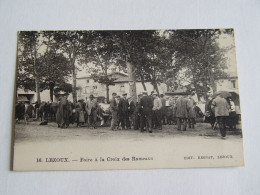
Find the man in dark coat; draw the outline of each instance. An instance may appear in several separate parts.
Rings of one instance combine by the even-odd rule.
[[[134,124],[136,123],[135,118],[135,114],[136,106],[135,102],[134,102],[132,97],[128,98],[129,100],[129,111],[128,109],[130,123],[129,128],[135,128],[136,125]]]
[[[143,111],[141,107],[140,106],[140,101],[142,97],[142,94],[139,94],[138,96],[138,100],[137,100],[134,113],[135,119],[135,124],[134,129],[136,130],[140,129],[141,124],[141,115],[143,115]],[[142,117],[143,120],[145,118],[143,117]],[[145,124],[144,121],[143,124]]]
[[[182,96],[177,99],[176,103],[175,112],[176,110],[177,125],[177,129],[180,130],[186,131],[187,122],[188,114],[188,110],[187,106],[188,100],[186,97],[186,95],[184,96]]]
[[[140,108],[142,108],[143,114],[141,116],[141,132],[145,131],[144,130],[144,122],[145,122],[147,130],[151,133],[152,133],[152,113],[153,103],[153,99],[152,97],[147,95],[147,92],[143,92],[143,96],[140,101]]]
[[[122,129],[128,129],[130,125],[129,118],[128,110],[129,106],[129,103],[126,97],[127,97],[127,96],[126,92],[125,94],[122,94],[123,98],[121,98],[118,105],[118,109],[120,120],[121,125]]]
[[[87,111],[88,115],[88,122],[90,126],[91,127],[96,128],[96,126],[97,116],[98,104],[96,100],[93,95],[90,95],[89,99],[86,103],[86,107],[85,110]]]
[[[196,122],[195,120],[196,116],[195,109],[196,103],[193,98],[189,95],[188,100],[187,106],[188,110],[188,118],[189,128],[190,128],[194,129],[195,127]]]
[[[112,116],[111,125],[111,130],[115,130],[116,127],[118,122],[118,105],[116,99],[117,94],[116,93],[112,93],[112,100],[110,102],[110,108]]]
[[[167,122],[166,111],[166,98],[165,100],[163,93],[162,95],[161,93],[160,98],[162,105],[161,111],[162,123],[163,124],[165,125],[167,123],[166,120]]]
[[[203,122],[210,123],[212,128],[213,130],[216,120],[214,108],[211,108],[212,103],[213,99],[210,97],[208,101],[206,102],[205,107],[205,121]]]
[[[67,128],[69,125],[70,110],[70,106],[69,104],[66,96],[62,97],[61,96],[59,103],[58,109],[56,115],[56,121],[58,125],[58,127],[65,128]]]

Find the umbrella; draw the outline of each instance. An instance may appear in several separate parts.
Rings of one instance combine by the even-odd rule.
[[[224,98],[228,98],[233,96],[232,95],[230,92],[224,91],[217,91],[219,92],[215,92],[212,97],[213,98],[214,98],[219,95],[220,95]]]

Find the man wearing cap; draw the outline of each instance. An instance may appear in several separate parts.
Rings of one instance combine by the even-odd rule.
[[[118,104],[116,99],[117,95],[116,93],[112,93],[112,100],[110,102],[110,108],[112,115],[111,126],[111,130],[115,130],[116,125],[117,127],[118,121]]]
[[[148,96],[147,92],[143,92],[143,96],[140,101],[140,108],[142,108],[143,112],[143,114],[141,116],[141,133],[142,131],[143,133],[145,124],[146,124],[146,127],[149,132],[152,133],[152,114],[153,102],[153,98],[150,96]]]
[[[121,98],[118,105],[118,109],[120,120],[121,125],[122,129],[128,129],[130,124],[129,119],[128,111],[129,105],[129,103],[127,99],[127,93],[123,93],[125,94],[122,94],[123,98]]]
[[[95,100],[93,95],[90,95],[89,99],[86,103],[86,110],[88,114],[88,122],[90,126],[91,127],[96,128],[97,115],[97,111],[98,105],[97,101]]]

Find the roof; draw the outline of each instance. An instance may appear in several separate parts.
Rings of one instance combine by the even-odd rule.
[[[109,73],[108,76],[119,75],[127,77],[127,74],[125,73],[119,72],[115,72],[113,73]],[[89,79],[93,77],[90,75],[86,76],[76,78],[78,79]]]
[[[125,77],[121,77],[115,80],[114,83],[120,83],[129,82],[129,80],[127,76]]]
[[[165,92],[165,95],[182,95],[187,94],[187,88],[181,88],[183,89],[178,89],[174,91],[169,91]]]

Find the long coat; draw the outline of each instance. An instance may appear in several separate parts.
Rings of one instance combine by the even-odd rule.
[[[176,117],[179,118],[188,118],[188,108],[187,103],[188,105],[188,99],[184,97],[181,97],[177,99],[176,104],[176,109],[175,107],[176,113]]]
[[[96,100],[94,99],[92,100],[88,100],[86,104],[86,110],[89,116],[90,115],[91,115],[93,111],[96,111],[98,107],[98,104]]]
[[[196,103],[192,98],[190,99],[189,99],[187,103],[188,113],[188,117],[191,118],[196,118],[196,114],[195,109]]]
[[[226,100],[226,99],[220,97],[216,97],[212,102],[212,108],[215,108],[215,117],[222,116],[229,116],[229,111],[230,107],[227,101]]]
[[[142,110],[145,112],[152,112],[153,104],[153,98],[150,96],[143,96],[140,100],[140,107],[144,109]]]
[[[128,112],[129,103],[128,100],[124,99],[120,99],[118,106],[118,109],[119,113],[123,113],[124,114]]]
[[[70,109],[70,106],[67,99],[64,97],[62,97],[59,103],[58,108],[56,115],[56,121],[59,126],[64,126],[64,125],[68,126],[69,124]]]

